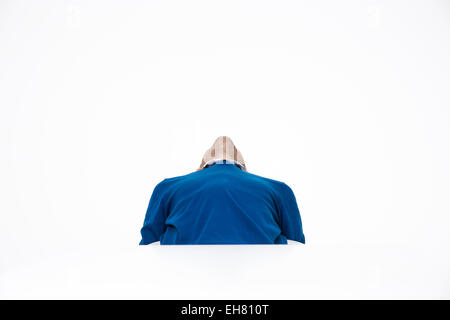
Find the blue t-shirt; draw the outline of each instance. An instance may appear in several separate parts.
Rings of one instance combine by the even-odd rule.
[[[182,176],[165,179],[156,186],[151,197],[141,232],[142,238],[140,245],[144,245],[157,241],[163,244],[286,244],[288,239],[305,243],[300,214],[293,191],[285,183],[255,175],[244,171],[232,164],[215,164],[207,168]]]

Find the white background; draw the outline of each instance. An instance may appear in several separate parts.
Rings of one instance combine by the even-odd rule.
[[[0,1],[0,298],[186,298],[283,299],[336,298],[450,298],[450,149],[450,1],[165,1]],[[302,215],[307,244],[282,246],[138,246],[139,232],[153,187],[162,179],[195,171],[203,154],[218,135],[229,135],[243,154],[250,172],[286,182],[295,192]]]

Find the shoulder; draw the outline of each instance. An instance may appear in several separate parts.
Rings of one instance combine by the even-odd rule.
[[[178,176],[166,178],[161,181],[155,186],[155,190],[162,191],[169,189],[178,184],[186,180],[194,177],[197,176],[199,171],[195,171],[185,175]]]
[[[292,192],[291,188],[285,183],[281,181],[265,177],[250,173],[246,172],[246,175],[251,179],[253,179],[262,183],[266,185],[275,191],[280,192]]]
[[[270,185],[279,187],[280,186],[286,185],[285,183],[277,180],[265,177],[255,174],[247,172],[245,172],[245,175],[250,178],[255,180],[259,180],[259,181],[267,184]]]

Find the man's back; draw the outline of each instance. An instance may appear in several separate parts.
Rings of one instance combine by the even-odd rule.
[[[141,231],[142,237],[140,244],[146,244],[160,240],[162,244],[284,244],[290,239],[304,243],[305,239],[303,233],[300,215],[293,192],[286,184],[249,173],[235,165],[226,163],[221,164],[217,163],[198,171],[182,176],[163,180],[155,188],[150,201],[143,227]]]

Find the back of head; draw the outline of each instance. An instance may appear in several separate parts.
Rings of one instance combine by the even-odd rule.
[[[219,160],[226,160],[233,161],[237,163],[242,167],[244,171],[247,171],[245,163],[242,155],[236,147],[231,139],[227,136],[219,136],[215,141],[211,147],[206,151],[202,159],[199,169],[200,170],[210,163]]]

